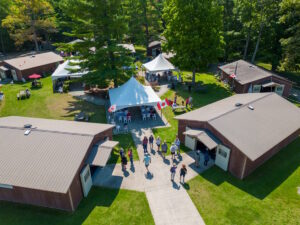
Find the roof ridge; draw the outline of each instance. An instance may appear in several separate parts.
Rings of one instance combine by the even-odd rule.
[[[245,107],[255,102],[259,101],[264,98],[273,94],[273,92],[272,92],[270,93],[269,93],[263,96],[249,102],[244,104],[239,107],[235,108],[224,113],[211,119],[207,121],[208,123],[212,122],[212,121],[224,116],[235,111]]]
[[[77,133],[67,132],[63,132],[51,130],[47,130],[35,128],[34,127],[32,128],[24,128],[20,127],[6,126],[1,126],[0,124],[0,128],[12,129],[19,130],[26,130],[30,129],[31,131],[35,131],[51,133],[62,134],[67,134],[77,136],[85,136],[94,137],[94,135],[82,133]]]

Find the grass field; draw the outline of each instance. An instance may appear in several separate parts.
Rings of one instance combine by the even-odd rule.
[[[188,183],[188,192],[207,225],[225,224],[227,225],[232,224],[255,225],[253,224],[274,225],[281,225],[286,224],[293,225],[300,224],[300,195],[296,193],[300,185],[300,153],[299,149],[300,143],[300,137],[284,149],[259,168],[252,174],[244,180],[235,179],[231,174],[222,170],[215,166],[189,182]]]
[[[130,133],[126,134],[122,134],[114,135],[112,140],[119,141],[119,145],[113,150],[111,157],[108,163],[108,164],[121,163],[121,159],[119,153],[121,146],[125,151],[127,157],[127,152],[130,147],[133,151],[133,157],[134,161],[138,160],[139,159],[136,147],[134,142]]]
[[[196,82],[203,85],[207,89],[204,91],[192,91],[190,94],[185,86],[177,86],[175,90],[170,90],[161,97],[161,99],[167,98],[173,100],[176,92],[177,96],[177,102],[179,104],[190,96],[192,96],[193,100],[193,108],[184,110],[179,112],[177,111],[173,112],[171,107],[164,108],[163,113],[166,118],[171,126],[172,127],[153,129],[154,137],[160,136],[162,140],[166,140],[169,147],[175,139],[177,134],[178,128],[178,122],[173,118],[176,116],[191,110],[196,109],[211,103],[227,97],[231,95],[231,92],[221,83],[217,81],[215,77],[211,74],[205,73],[196,73]],[[184,71],[182,77],[184,81],[190,81],[191,77],[190,76],[191,72]],[[188,151],[188,149],[183,145],[180,146],[183,151]]]
[[[21,205],[12,203],[0,202],[0,224],[3,225],[82,225],[112,225],[110,224],[127,225],[129,224],[134,225],[149,225],[154,224],[152,216],[145,194],[140,192],[121,190],[117,190],[102,188],[98,188],[94,187],[90,192],[87,198],[83,199],[78,208],[74,213],[72,213],[25,205]]]
[[[18,116],[34,117],[55,119],[70,120],[74,120],[74,116],[81,111],[88,113],[90,117],[90,122],[97,122],[101,123],[106,122],[105,113],[105,109],[101,106],[97,106],[87,102],[79,100],[67,94],[63,94],[53,93],[52,88],[52,81],[50,76],[41,80],[43,84],[43,87],[39,89],[31,89],[31,84],[30,82],[22,84],[11,84],[3,85],[0,89],[4,92],[5,96],[4,101],[0,103],[0,117],[13,115]],[[17,94],[21,90],[25,90],[27,87],[31,92],[31,98],[22,100],[17,100]]]

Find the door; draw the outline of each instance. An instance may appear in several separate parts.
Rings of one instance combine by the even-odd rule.
[[[84,197],[88,197],[87,196],[93,184],[92,180],[91,173],[89,165],[86,165],[83,169],[80,175],[81,181]]]
[[[275,93],[276,93],[281,96],[282,96],[284,89],[284,85],[278,85],[280,86],[276,86],[275,89]]]
[[[227,171],[228,167],[229,160],[230,156],[230,149],[226,147],[225,146],[220,144],[217,148],[216,155],[215,164],[225,171]]]
[[[18,80],[17,75],[15,70],[11,70],[12,76],[14,81],[17,81]]]
[[[185,146],[192,150],[195,150],[196,148],[196,142],[195,138],[192,138],[187,135],[185,135]],[[186,127],[186,131],[190,130],[190,128],[188,127]]]

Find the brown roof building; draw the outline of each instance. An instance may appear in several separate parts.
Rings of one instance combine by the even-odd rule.
[[[175,117],[179,120],[178,129],[179,139],[192,149],[197,149],[208,150],[215,158],[215,164],[225,170],[229,170],[233,175],[241,179],[247,176],[281,149],[300,135],[300,109],[293,104],[278,95],[274,93],[254,93],[252,94],[238,94],[233,96],[211,104],[197,110]]]
[[[83,123],[71,121],[67,121],[43,119],[20,117],[5,117],[0,119],[0,200],[29,204],[71,211],[75,210],[82,198],[87,195],[92,185],[90,165],[87,161],[93,150],[93,156],[104,166],[109,158],[112,147],[115,146],[116,142],[108,141],[103,141],[112,138],[112,133],[113,125],[89,123]],[[103,145],[106,146],[104,157],[99,149],[97,153],[98,147]],[[93,167],[99,165],[94,163]]]
[[[7,60],[4,60],[4,66],[10,70],[10,74],[13,79],[16,80],[22,80],[22,78],[27,79],[30,75],[35,73],[38,74],[42,75],[46,73],[52,72],[56,69],[58,65],[64,61],[62,57],[58,55],[53,52],[48,52],[46,53],[42,53],[28,56],[15,58]]]
[[[286,79],[260,67],[243,60],[239,60],[219,67],[221,74],[220,79],[227,82],[236,93],[248,93],[271,92],[275,92],[278,94],[286,97],[289,96],[292,86],[292,82]]]

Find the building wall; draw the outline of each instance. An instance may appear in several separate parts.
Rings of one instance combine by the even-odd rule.
[[[273,81],[274,82],[285,85],[283,95],[284,97],[288,97],[290,93],[290,91],[292,87],[292,82],[289,81],[281,78],[277,76],[272,76],[264,78],[251,82],[252,83],[242,84],[238,83],[237,81],[229,77],[229,74],[227,74],[223,71],[221,71],[221,80],[228,80],[228,83],[231,84],[234,82],[234,86],[233,91],[239,94],[244,93],[248,93],[248,92],[250,85],[261,85],[265,83]]]
[[[256,169],[273,156],[277,153],[283,148],[292,142],[297,138],[299,137],[300,133],[300,129],[299,129],[288,137],[282,141],[277,145],[271,149],[263,155],[256,160],[254,161],[249,160],[251,159],[247,159],[246,166],[246,168],[244,176],[241,178],[243,178],[249,175]]]
[[[8,64],[5,65],[10,68],[15,70],[18,78],[20,81],[22,78],[27,79],[29,78],[27,77],[35,73],[40,75],[44,75],[46,73],[50,73],[54,72],[57,67],[57,65],[63,61],[59,62],[58,62],[45,65],[34,68],[32,68],[24,70],[19,70],[13,67],[12,67]]]
[[[228,167],[228,171],[236,177],[242,179],[242,176],[245,162],[247,157],[237,148],[230,142],[220,133],[209,124],[206,122],[191,121],[183,120],[179,120],[178,123],[178,135],[181,142],[184,143],[185,138],[183,134],[182,134],[185,130],[187,126],[191,128],[198,129],[206,129],[208,130],[216,137],[222,142],[222,144],[229,148],[231,150],[230,155],[230,157]]]
[[[9,201],[19,203],[34,205],[52,208],[60,209],[70,211],[72,210],[71,204],[67,194],[57,193],[45,191],[31,189],[20,187],[13,187],[13,189],[10,189],[0,188],[0,200]]]

